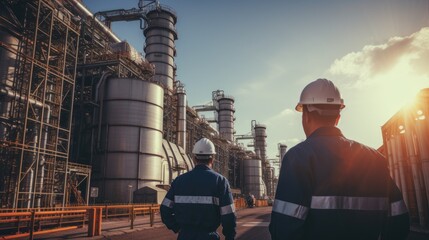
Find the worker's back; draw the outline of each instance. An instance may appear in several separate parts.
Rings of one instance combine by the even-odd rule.
[[[220,184],[225,186],[226,182],[224,177],[203,165],[197,165],[194,170],[180,176],[173,183],[175,198],[175,211],[177,222],[184,228],[199,228],[206,229],[210,231],[215,231],[220,223],[219,199],[220,197],[219,186]],[[186,195],[190,201],[198,201],[205,202],[208,204],[182,204],[176,200],[179,198],[185,198]]]
[[[161,206],[161,213],[163,218],[163,222],[172,230],[176,223],[184,238],[189,235],[189,239],[200,232],[205,233],[215,232],[222,221],[223,230],[224,236],[232,236],[231,240],[235,234],[235,217],[233,201],[228,182],[226,178],[212,170],[207,166],[202,164],[196,166],[193,170],[178,177],[173,182],[171,188],[166,196],[167,202],[171,200],[174,204],[166,203]],[[174,221],[169,217],[174,213]]]
[[[284,159],[282,169],[284,178],[280,179],[278,191],[276,195],[276,201],[286,203],[298,204],[306,214],[294,215],[297,219],[290,218],[285,207],[279,207],[279,203],[273,207],[274,223],[271,230],[280,235],[283,230],[286,235],[289,230],[298,234],[303,239],[377,239],[387,226],[390,209],[399,216],[407,212],[403,205],[399,206],[402,199],[400,192],[391,181],[385,158],[373,149],[343,137],[339,129],[332,127],[326,127],[317,130],[303,142],[288,151]],[[407,226],[408,216],[400,218],[401,226]],[[397,237],[404,236],[404,227],[398,229]],[[279,190],[280,186],[287,191]],[[285,230],[277,229],[283,226]],[[395,208],[399,209],[391,209],[391,204]],[[301,229],[296,231],[292,228]],[[287,216],[278,213],[286,214]]]

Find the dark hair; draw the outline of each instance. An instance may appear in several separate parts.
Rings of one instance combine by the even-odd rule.
[[[307,114],[311,116],[311,118],[315,119],[319,122],[325,125],[329,125],[334,126],[338,117],[340,113],[340,106],[338,105],[324,104],[319,104],[315,105],[312,105],[318,109],[325,111],[330,111],[330,115],[322,115],[317,111],[309,111],[308,106],[309,105],[303,105],[303,111],[307,112]],[[338,111],[338,113],[335,112]]]

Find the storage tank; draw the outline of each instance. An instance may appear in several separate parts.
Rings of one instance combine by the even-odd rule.
[[[265,188],[264,183],[262,179],[262,163],[260,159],[243,159],[242,162],[243,170],[244,194],[252,194],[257,198],[262,198],[264,194],[264,190]]]
[[[220,136],[229,141],[232,142],[234,141],[234,119],[235,121],[234,115],[235,111],[234,104],[234,99],[232,96],[228,96],[222,95],[217,99],[219,108],[218,116],[219,130]]]
[[[104,200],[117,203],[124,202],[129,202],[130,191],[134,191],[148,185],[153,186],[162,183],[162,151],[163,133],[162,129],[163,123],[163,88],[157,84],[138,79],[116,78],[106,79],[105,93],[103,99],[103,104],[101,144],[102,148],[104,148],[103,153],[99,158],[101,163],[101,179],[98,179],[98,183],[101,189],[105,189],[104,194]]]
[[[155,64],[155,73],[154,80],[162,84],[164,88],[168,90],[168,94],[171,94],[173,90],[174,76],[174,72],[176,68],[174,57],[176,56],[175,41],[178,38],[175,26],[177,21],[177,17],[174,11],[168,7],[157,4],[149,6],[146,14],[147,18],[146,25],[144,32],[145,38],[145,46],[144,50],[146,54],[145,57],[149,62]]]

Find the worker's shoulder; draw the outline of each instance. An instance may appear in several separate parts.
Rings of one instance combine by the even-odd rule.
[[[371,155],[375,158],[385,159],[385,156],[379,151],[374,148],[367,145],[358,141],[350,139],[344,138],[343,137],[344,141],[347,141],[350,151],[352,151],[358,153],[367,155]]]
[[[311,148],[312,143],[306,140],[299,143],[291,148],[286,152],[286,156],[291,157],[306,155],[307,155],[312,147]]]

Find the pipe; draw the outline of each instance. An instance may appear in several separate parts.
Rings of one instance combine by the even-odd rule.
[[[97,148],[100,149],[101,130],[103,109],[103,101],[105,89],[103,89],[103,95],[101,100],[99,100],[99,89],[101,86],[105,81],[111,74],[108,72],[104,72],[101,77],[98,83],[97,83],[95,95],[95,102],[100,101],[99,107],[98,120],[98,124],[97,143]]]
[[[393,150],[391,144],[391,140],[388,138],[386,138],[386,143],[387,155],[389,167],[390,175],[392,179],[395,179],[394,168],[393,157],[393,153],[392,155]]]
[[[405,203],[409,208],[410,204],[409,199],[408,187],[406,183],[406,164],[402,146],[401,141],[401,136],[397,134],[394,138],[394,143],[395,149],[397,153],[397,160],[399,167],[399,171],[400,179],[401,189],[403,193]]]
[[[29,98],[25,96],[22,96],[14,91],[9,89],[1,88],[0,91],[0,95],[5,95],[8,97],[24,101],[28,101],[31,104],[37,107],[42,108],[46,108],[47,110],[47,114],[45,118],[47,124],[50,122],[50,118],[51,110],[50,106],[42,103],[42,102],[32,99]],[[43,189],[44,179],[44,166],[45,158],[43,154],[41,157],[43,160],[41,166],[41,172],[39,176],[36,177],[39,178],[39,190],[41,193]],[[31,168],[30,173],[30,177],[31,179],[30,184],[29,201],[27,205],[29,205],[31,201],[31,197],[30,196],[36,192],[36,190],[31,193],[32,192],[33,184],[34,184],[33,179],[34,172]],[[41,149],[46,149],[47,143],[48,133],[49,132],[45,131],[45,137],[42,144]],[[34,141],[34,147],[36,150],[37,146],[36,144],[38,141],[38,134],[36,134]],[[40,199],[41,201],[40,197],[36,203],[36,207],[40,207]],[[38,132],[37,130],[36,128],[36,132]],[[39,130],[42,131],[42,129]],[[38,167],[37,164],[36,167]]]
[[[44,180],[45,174],[45,162],[46,160],[44,155],[40,155],[42,160],[39,164],[41,168],[39,176],[38,175],[39,181],[39,193],[42,193],[43,191]],[[44,132],[45,137],[44,135],[43,143],[41,149],[46,149],[48,136],[48,133],[47,128]],[[41,206],[41,196],[37,199],[35,207],[40,208]],[[50,121],[50,116],[51,112],[49,109],[47,112],[46,119],[46,123],[49,123]]]
[[[177,144],[183,148],[186,152],[186,92],[184,86],[179,81],[177,89],[176,87],[176,93],[178,101],[177,106],[177,136]]]
[[[110,36],[111,40],[115,41],[117,43],[121,42],[121,40],[106,26],[100,21],[96,18],[94,16],[84,5],[77,0],[71,0],[71,1],[80,11],[86,15],[86,17],[93,18],[97,24],[103,31],[105,33],[109,36]]]
[[[392,159],[393,165],[394,179],[397,186],[402,190],[400,174],[399,173],[398,161],[397,152],[395,144],[395,137],[393,136],[392,135],[389,141],[390,147],[391,150],[392,148]]]

